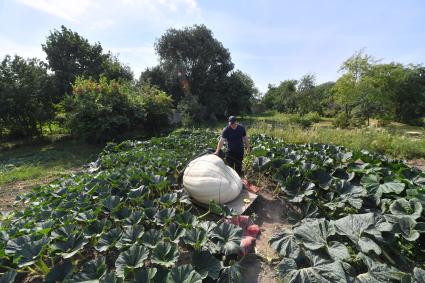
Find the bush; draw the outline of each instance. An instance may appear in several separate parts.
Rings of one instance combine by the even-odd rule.
[[[320,115],[316,112],[310,112],[304,115],[297,114],[294,116],[290,118],[290,122],[299,124],[300,125],[305,128],[309,127],[314,123],[316,123],[320,121]]]
[[[119,83],[113,80],[109,81],[105,78],[101,78],[99,82],[78,78],[73,86],[73,95],[67,99],[65,109],[67,110],[66,123],[73,135],[93,143],[108,141],[129,130],[136,128],[140,128],[145,131],[150,133],[153,129],[158,130],[167,124],[166,118],[171,108],[172,103],[171,98],[164,93],[150,86],[146,85],[137,88],[125,82]]]
[[[136,106],[135,111],[135,116],[140,113],[141,117],[136,118],[144,118],[143,124],[143,128],[148,134],[156,133],[160,130],[165,127],[169,124],[169,117],[173,104],[171,97],[164,92],[146,83],[142,85],[135,88],[135,91],[130,92],[130,100],[132,104]],[[139,113],[138,113],[139,109],[143,110]]]
[[[336,127],[341,128],[347,128],[350,124],[350,118],[344,113],[340,113],[338,114],[337,114],[333,123]]]
[[[178,111],[182,113],[182,117],[181,121],[183,126],[188,127],[186,126],[196,125],[201,121],[203,121],[205,115],[206,109],[203,105],[200,104],[197,97],[193,95],[187,95],[187,96],[183,98],[180,102],[177,107]]]

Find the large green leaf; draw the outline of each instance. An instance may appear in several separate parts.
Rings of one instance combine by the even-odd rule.
[[[116,246],[121,249],[121,248],[132,245],[138,242],[138,241],[142,236],[144,232],[144,227],[141,225],[135,224],[137,225],[130,226],[126,226],[124,227],[122,236],[117,243]]]
[[[177,250],[177,246],[175,244],[169,243],[160,242],[154,249],[152,252],[151,258],[151,262],[165,267],[167,268],[170,267],[176,263],[178,259],[179,254]]]
[[[298,268],[294,260],[289,258],[284,258],[278,266],[277,269],[281,278],[282,278],[283,282],[288,282],[319,283],[335,283],[333,282],[347,283],[348,281],[343,267],[340,261],[336,261],[332,263],[302,268],[298,269]]]
[[[141,243],[146,246],[150,248],[155,248],[161,240],[162,236],[162,235],[161,231],[154,229],[150,229],[143,234],[141,238]]]
[[[150,268],[146,269],[138,269],[138,270],[134,272],[134,279],[129,282],[133,283],[137,283],[141,282],[146,283],[154,283],[155,281],[155,276],[157,273],[157,269],[155,268]]]
[[[312,250],[318,250],[323,248],[327,250],[328,254],[335,260],[342,260],[348,258],[349,254],[348,250],[346,246],[336,241],[332,241],[328,242],[328,237],[335,234],[335,229],[332,223],[324,219],[305,219],[300,226],[294,227],[294,234],[297,239],[297,242],[302,243],[307,249]]]
[[[269,239],[269,243],[272,248],[280,255],[284,257],[293,258],[299,258],[301,252],[299,244],[292,230],[288,229],[283,229],[282,231],[275,234]]]
[[[406,274],[396,269],[385,264],[374,261],[370,258],[363,254],[358,255],[363,261],[366,265],[369,270],[365,273],[358,274],[356,278],[356,282],[363,283],[371,283],[392,282],[406,282],[401,280],[405,277],[407,277]]]
[[[164,238],[176,243],[178,243],[181,237],[185,235],[185,229],[182,228],[178,226],[179,225],[175,223],[171,223],[164,232]]]
[[[102,252],[107,250],[115,246],[115,245],[120,239],[122,235],[122,230],[119,228],[114,228],[103,234],[101,236],[95,248],[97,251]]]
[[[96,220],[91,222],[86,225],[84,229],[84,233],[86,238],[97,237],[99,237],[104,230],[107,226],[107,220],[105,219],[101,219],[103,220]]]
[[[36,260],[39,256],[44,247],[48,244],[49,240],[45,237],[41,239],[36,241],[33,241],[25,242],[21,247],[16,253],[16,255],[19,259],[18,267],[22,267],[27,266],[34,264]]]
[[[54,266],[49,272],[46,276],[45,281],[45,283],[50,283],[61,282],[65,279],[69,278],[72,275],[74,267],[71,261],[70,260],[66,260]]]
[[[196,217],[191,213],[186,211],[176,216],[176,220],[179,225],[184,228],[190,229],[195,226],[196,226],[198,222],[197,217]]]
[[[347,203],[354,207],[354,208],[359,209],[362,207],[363,202],[363,198],[367,195],[367,191],[360,186],[354,186],[352,185],[348,182],[344,180],[337,183],[335,189],[337,193],[340,197],[335,200],[343,203]]]
[[[405,184],[400,182],[396,180],[389,180],[383,179],[377,175],[366,175],[361,178],[361,183],[368,191],[374,198],[377,205],[380,205],[381,197],[385,194],[399,194],[405,190]]]
[[[79,234],[72,235],[68,237],[66,241],[59,240],[55,242],[52,246],[54,249],[58,250],[60,255],[65,259],[69,258],[73,256],[78,252],[84,248],[84,247],[88,242],[87,238],[85,238],[83,234],[79,232]]]
[[[336,233],[343,235],[349,238],[362,252],[367,253],[370,251],[374,251],[377,255],[381,254],[381,250],[380,245],[376,243],[374,239],[370,236],[375,236],[382,237],[381,232],[377,229],[380,228],[376,226],[377,222],[373,213],[366,213],[364,214],[352,214],[342,218],[335,221],[334,222]]]
[[[294,227],[293,231],[295,236],[299,242],[303,244],[306,248],[312,250],[316,250],[327,246],[327,238],[330,236],[335,234],[335,230],[332,224],[330,224],[328,220],[321,218],[323,219],[308,219],[304,220],[300,226]]]
[[[215,280],[219,278],[219,276],[220,272],[223,267],[222,263],[208,251],[200,251],[202,252],[195,251],[192,257],[192,263],[195,270],[201,275],[202,279],[206,279],[204,278],[209,277]]]
[[[201,275],[194,270],[192,266],[187,264],[188,265],[182,265],[171,269],[166,280],[166,283],[202,283],[202,279]]]
[[[99,279],[106,274],[107,268],[104,257],[97,257],[97,258],[90,261],[84,264],[81,271],[78,272],[73,278],[75,281],[80,282],[95,280]]]
[[[174,219],[175,215],[175,209],[173,208],[167,208],[160,210],[156,213],[155,218],[156,219],[158,224],[167,224],[171,222]]]
[[[418,239],[420,235],[419,231],[417,230],[423,230],[421,229],[416,229],[420,227],[417,227],[418,223],[410,216],[401,216],[389,215],[385,215],[386,219],[387,219],[391,222],[396,224],[398,228],[396,232],[400,233],[403,237],[404,238],[409,241],[414,241]],[[421,232],[425,232],[425,231],[421,231]]]
[[[290,177],[286,179],[285,184],[281,187],[282,192],[286,194],[290,202],[299,203],[300,203],[307,199],[312,197],[314,195],[315,191],[315,184],[313,183],[302,183],[300,177],[296,176],[294,177]]]
[[[390,205],[390,210],[392,214],[397,215],[404,215],[412,217],[414,219],[421,217],[422,210],[422,206],[421,202],[417,199],[413,198],[414,199],[407,200],[403,198],[400,198],[396,200]]]
[[[102,203],[105,208],[110,211],[112,211],[116,208],[117,208],[120,202],[120,198],[117,196],[113,196],[113,195],[105,198]]]
[[[243,278],[242,274],[241,267],[238,262],[230,266],[225,267],[220,275],[218,282],[219,283],[230,283],[228,282],[235,283],[241,283],[243,282]]]
[[[132,270],[136,268],[143,267],[145,260],[149,257],[149,252],[146,247],[137,245],[133,245],[126,251],[120,253],[115,263],[116,272],[119,277],[124,277],[126,270]]]
[[[225,255],[236,254],[240,252],[240,246],[242,238],[242,229],[239,227],[232,224],[227,223],[223,223],[214,228],[211,234],[213,241],[218,245],[221,250]]]
[[[204,229],[200,228],[193,228],[195,229],[190,229],[186,231],[184,238],[183,236],[183,241],[188,245],[192,246],[195,250],[200,250],[203,245],[205,245],[208,240],[207,233]]]
[[[288,220],[293,225],[297,223],[306,218],[314,218],[319,215],[318,214],[318,207],[312,203],[310,202],[306,202],[308,203],[301,203],[298,211],[296,208],[289,207],[287,212]]]

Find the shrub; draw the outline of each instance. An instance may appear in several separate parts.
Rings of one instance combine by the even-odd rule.
[[[304,115],[297,114],[293,116],[290,118],[290,122],[299,124],[300,125],[305,128],[309,127],[314,123],[316,123],[320,121],[320,115],[316,112],[310,112]]]
[[[65,108],[67,111],[66,125],[70,128],[72,134],[89,142],[94,143],[108,141],[129,130],[136,128],[140,128],[145,131],[150,133],[153,129],[159,129],[167,124],[166,118],[171,108],[171,98],[164,93],[148,85],[144,85],[140,87],[133,86],[126,82],[120,83],[102,78],[97,82],[90,80],[78,78],[73,86],[73,95],[67,99]]]
[[[347,128],[350,124],[350,118],[344,113],[340,113],[338,114],[337,114],[333,123],[336,127],[341,128]]]
[[[162,128],[168,125],[169,121],[169,117],[173,104],[171,97],[164,92],[146,83],[142,85],[135,88],[134,91],[130,92],[130,100],[135,107],[134,109],[135,111],[134,116],[138,119],[143,119],[143,129],[149,134],[158,132]],[[138,111],[141,109],[140,114]]]

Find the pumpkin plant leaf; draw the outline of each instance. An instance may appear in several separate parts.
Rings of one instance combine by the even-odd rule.
[[[151,262],[162,266],[167,268],[170,267],[176,263],[178,259],[179,254],[177,250],[177,246],[174,244],[161,242],[153,249],[151,257]]]
[[[195,271],[191,265],[187,264],[186,265],[182,265],[177,267],[172,268],[168,274],[166,281],[166,283],[202,283],[202,278],[200,274]]]
[[[422,210],[422,206],[421,202],[417,199],[413,198],[414,199],[407,200],[403,198],[400,198],[396,200],[390,205],[390,210],[392,214],[397,215],[404,215],[412,217],[414,219],[421,217]]]
[[[232,224],[226,223],[222,223],[213,229],[211,235],[213,242],[217,244],[221,250],[225,255],[233,254],[237,254],[240,250],[240,246],[242,238],[242,229]]]
[[[149,252],[146,247],[137,245],[133,245],[126,251],[120,253],[115,263],[116,272],[119,277],[124,277],[126,270],[132,270],[136,268],[143,267],[144,261],[148,258]]]
[[[192,257],[192,263],[195,270],[201,275],[202,279],[206,279],[204,278],[209,277],[212,279],[216,280],[219,278],[220,272],[223,267],[222,263],[208,251],[200,251],[202,252],[195,251]]]

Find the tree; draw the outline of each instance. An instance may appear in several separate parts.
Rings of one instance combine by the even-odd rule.
[[[410,65],[404,68],[404,73],[396,93],[395,92],[394,101],[395,105],[394,114],[397,121],[410,123],[411,122],[416,123],[416,120],[425,116],[425,67],[421,65]]]
[[[103,54],[103,50],[100,43],[90,44],[87,40],[76,33],[62,25],[60,30],[54,30],[47,38],[46,43],[42,45],[42,49],[46,53],[49,66],[54,72],[60,95],[71,91],[71,86],[77,76],[91,77],[95,79],[99,79],[100,75],[103,71],[103,64],[107,56]]]
[[[241,113],[248,113],[250,110],[250,108],[253,98],[258,95],[258,90],[255,86],[255,84],[251,77],[247,74],[239,70],[235,70],[227,79],[227,93],[226,116],[231,115],[238,115]]]
[[[228,101],[226,98],[227,92],[225,81],[229,73],[233,68],[233,64],[229,52],[218,40],[214,38],[212,33],[205,25],[197,25],[181,29],[169,29],[155,44],[155,49],[160,58],[160,67],[165,72],[167,80],[176,87],[168,88],[173,98],[177,98],[177,102],[184,97],[190,95],[196,95],[200,104],[206,107],[205,115],[212,118],[224,115],[225,106]]]
[[[42,135],[42,125],[54,118],[54,110],[55,92],[52,77],[48,74],[47,67],[44,63],[37,59],[24,59],[18,56],[13,58],[7,55],[1,63],[0,68],[0,128],[6,129],[12,136],[21,137],[31,137],[34,135]]]
[[[121,81],[119,80],[128,81],[133,81],[134,77],[133,78],[133,73],[131,69],[128,65],[122,64],[118,59],[118,58],[111,53],[108,53],[105,57],[103,62],[102,69],[102,73],[101,75],[109,79],[110,80],[116,80]]]
[[[48,36],[45,44],[42,44],[42,49],[46,54],[50,69],[54,71],[58,92],[62,96],[66,93],[70,93],[72,84],[78,76],[89,78],[96,80],[103,76],[111,80],[133,80],[133,75],[129,67],[120,63],[117,57],[110,53],[103,53],[103,49],[100,43],[91,44],[88,40],[62,25],[60,30],[55,30]]]
[[[335,82],[326,82],[315,87],[315,92],[320,102],[320,107],[318,111],[318,113],[322,116],[334,116],[337,109],[335,104],[333,100],[333,91],[332,91],[335,84]]]
[[[263,98],[263,102],[267,109],[272,109],[277,110],[281,112],[287,112],[292,113],[297,111],[297,103],[296,98],[297,86],[298,80],[286,80],[281,82],[279,86],[269,85],[266,93]]]
[[[374,57],[364,54],[364,50],[358,51],[344,62],[340,69],[344,73],[336,82],[334,89],[335,95],[334,97],[336,102],[342,106],[344,110],[344,119],[347,121],[352,119],[352,110],[357,107],[357,113],[359,116],[368,120],[376,106],[376,97],[379,96],[379,91],[376,87],[372,73],[372,65],[377,62],[372,58]]]
[[[297,91],[297,98],[298,112],[302,115],[306,114],[310,112],[320,112],[320,97],[316,95],[315,86],[315,76],[311,74],[308,74],[303,76],[300,80],[298,84]]]

